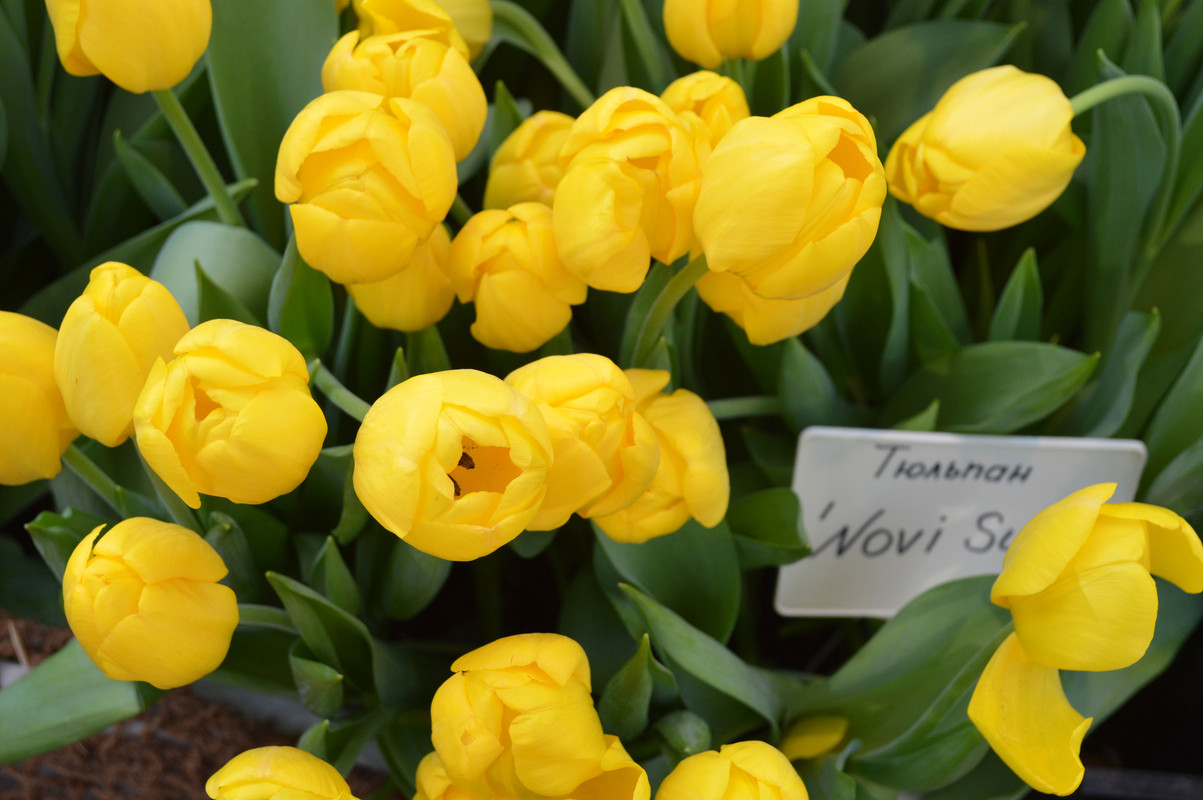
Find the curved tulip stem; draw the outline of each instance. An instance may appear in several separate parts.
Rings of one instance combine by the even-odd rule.
[[[744,397],[726,398],[708,401],[707,405],[716,420],[726,420],[757,416],[771,416],[778,415],[783,411],[780,399],[775,396],[750,396]]]
[[[319,359],[315,359],[308,364],[312,383],[318,388],[341,410],[349,416],[362,422],[371,405],[353,393],[348,389],[323,365]]]
[[[80,449],[73,442],[62,455],[62,460],[65,465],[116,512],[123,516],[127,514],[127,504],[124,499],[122,488]]]
[[[227,192],[225,183],[216,165],[176,95],[170,89],[151,92],[164,116],[193,166],[202,183],[213,201],[220,220],[227,225],[246,226],[234,202]]]
[[[654,300],[637,333],[631,352],[631,366],[636,368],[645,366],[653,351],[655,344],[677,305],[708,270],[707,260],[704,254],[692,260],[669,280]]]
[[[584,109],[592,105],[596,98],[576,73],[554,41],[537,19],[521,6],[508,0],[492,0],[491,4],[494,17],[494,28],[496,35],[535,56],[553,75],[565,90]]]

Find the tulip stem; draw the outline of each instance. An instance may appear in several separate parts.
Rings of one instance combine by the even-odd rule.
[[[473,213],[470,207],[461,195],[457,194],[450,211],[452,217],[462,228],[472,218]]]
[[[94,462],[80,449],[73,442],[62,455],[62,462],[95,493],[120,515],[126,516],[128,508],[123,496],[123,489],[115,482]]]
[[[237,207],[227,191],[225,183],[214,161],[176,95],[170,90],[159,90],[152,93],[164,116],[193,166],[205,189],[213,200],[219,218],[223,223],[235,226],[246,226]]]
[[[775,396],[751,396],[745,397],[726,398],[708,401],[707,405],[716,420],[723,420],[736,419],[754,416],[768,416],[779,415],[782,411],[782,406],[779,398]]]
[[[349,416],[362,422],[371,405],[353,393],[348,389],[321,363],[320,359],[315,359],[308,364],[312,383],[318,388],[341,410]]]
[[[528,52],[538,58],[560,83],[567,93],[584,109],[592,105],[596,98],[576,73],[554,41],[537,19],[521,6],[508,0],[492,0],[490,4],[494,14],[494,30],[500,38]]]
[[[666,283],[654,300],[637,333],[631,352],[631,367],[644,367],[651,355],[662,331],[677,305],[709,269],[704,253],[689,262]]]

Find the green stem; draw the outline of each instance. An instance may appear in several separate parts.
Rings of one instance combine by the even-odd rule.
[[[800,53],[801,62],[805,73],[820,90],[826,94],[831,95],[840,95],[824,74],[808,50],[804,49]]]
[[[767,416],[778,415],[783,411],[780,399],[774,396],[749,396],[723,399],[708,401],[707,405],[716,420],[724,420],[735,419],[753,416]]]
[[[216,165],[176,95],[170,90],[159,90],[152,93],[164,116],[193,166],[205,189],[212,198],[220,220],[228,225],[245,226],[244,222],[234,202],[227,193],[225,184]]]
[[[346,414],[362,422],[371,405],[350,391],[321,363],[320,359],[315,359],[309,363],[309,370],[313,384],[318,388]]]
[[[691,261],[669,280],[654,301],[638,332],[632,351],[632,367],[642,367],[650,355],[654,345],[676,306],[695,284],[708,270],[707,260],[704,254]]]
[[[473,213],[470,207],[461,195],[457,195],[450,211],[452,217],[462,228],[472,218]]]
[[[62,462],[95,493],[120,515],[125,516],[127,512],[126,505],[122,498],[121,487],[73,443],[62,454]]]
[[[203,536],[205,532],[201,526],[194,510],[187,505],[183,500],[154,470],[139,453],[144,471],[151,483],[160,502],[173,522],[189,529]]]
[[[491,0],[495,30],[505,39],[536,56],[557,79],[566,91],[583,108],[588,108],[595,100],[592,93],[576,73],[561,52],[555,42],[535,17],[521,6],[508,0]]]

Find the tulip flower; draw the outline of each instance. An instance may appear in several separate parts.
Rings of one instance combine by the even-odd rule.
[[[798,335],[819,323],[842,298],[851,275],[847,273],[834,284],[812,295],[796,299],[767,299],[756,294],[741,276],[728,272],[715,272],[711,271],[701,277],[695,285],[701,299],[715,312],[725,314],[744,330],[752,344],[761,345],[772,344]]]
[[[200,507],[199,493],[223,497],[238,503],[261,504],[293,490],[302,482],[319,454],[327,429],[325,418],[308,389],[309,374],[303,357],[287,339],[260,328],[227,319],[206,321],[189,332],[177,343],[173,360],[156,360],[134,409],[136,445],[149,466],[192,508]]]
[[[640,542],[674,532],[692,517],[708,528],[717,525],[726,514],[730,491],[725,450],[717,422],[702,397],[683,389],[667,394],[660,391],[667,385],[670,375],[666,371],[633,369],[626,371],[635,393],[637,411],[651,426],[657,436],[660,452],[659,464],[651,484],[636,502],[612,515],[595,517],[595,523],[612,539],[625,542]]]
[[[91,270],[90,283],[68,309],[61,325],[55,350],[54,371],[69,417],[82,433],[110,447],[116,447],[133,433],[133,408],[156,358],[170,358],[175,344],[188,331],[189,325],[180,305],[163,285],[120,262],[107,262]]]
[[[46,5],[54,32],[56,48],[64,69],[70,74],[80,76],[101,74],[125,90],[134,93],[170,89],[186,77],[207,49],[212,23],[211,0],[158,0],[152,3],[122,0],[47,0]]]
[[[217,552],[202,537],[182,526],[137,516],[114,525],[100,537],[104,525],[98,526],[75,547],[62,576],[64,608],[68,623],[84,651],[106,676],[113,680],[144,681],[164,690],[190,684],[215,670],[225,658],[239,615],[234,591],[218,583],[228,572]]]
[[[723,59],[744,58],[760,61],[780,49],[793,33],[798,18],[799,0],[664,0],[663,19],[668,40],[675,51],[684,58],[709,69],[717,68]]]
[[[572,316],[571,306],[584,303],[588,287],[582,280],[568,271],[559,259],[552,230],[552,209],[538,203],[523,203],[506,210],[486,210],[473,216],[458,233],[451,246],[450,269],[460,302],[475,302],[476,318],[470,329],[473,337],[488,347],[522,353],[531,351],[543,345],[567,326]]]
[[[1069,795],[1081,782],[1084,771],[1077,752],[1090,723],[1070,705],[1060,684],[1059,669],[1098,671],[1126,668],[1141,658],[1151,643],[1157,612],[1157,590],[1152,575],[1162,577],[1189,593],[1203,592],[1203,546],[1194,530],[1180,517],[1167,509],[1139,503],[1104,504],[1114,491],[1115,484],[1102,484],[1082,489],[1044,510],[1019,531],[1004,557],[1003,568],[991,591],[992,602],[1011,610],[1015,628],[988,663],[970,701],[968,715],[1002,760],[1032,787],[1047,793]]]
[[[562,526],[575,512],[583,517],[612,515],[637,501],[652,482],[660,461],[659,446],[654,429],[636,410],[635,394],[629,378],[610,360],[597,354],[582,353],[565,356],[550,356],[525,365],[506,376],[506,382],[535,402],[547,423],[554,448],[554,461],[547,475],[547,494],[537,515],[527,525],[534,530],[551,530]]]
[[[681,761],[663,781],[656,795],[656,800],[760,800],[771,797],[781,800],[807,800],[808,793],[801,779],[788,759],[777,749],[762,741],[744,741],[722,746],[718,752],[708,751],[691,756]]]
[[[703,125],[695,129],[655,96],[635,87],[618,87],[604,94],[575,121],[558,157],[565,173],[556,189],[553,205],[553,224],[559,255],[569,270],[597,289],[632,293],[641,285],[653,258],[669,264],[689,252],[695,242],[692,223],[704,153],[697,150],[707,139]]]
[[[803,717],[799,719],[788,728],[778,747],[790,761],[812,759],[834,750],[846,741],[849,727],[849,720],[843,716],[823,714]]]
[[[455,291],[447,272],[451,249],[450,237],[444,225],[437,225],[429,238],[415,249],[408,265],[395,274],[379,282],[352,284],[346,287],[358,308],[371,323],[377,327],[410,332],[418,331],[436,323],[444,317],[454,303]]]
[[[553,449],[546,425],[534,403],[495,377],[473,370],[451,370],[416,376],[390,389],[370,407],[354,443],[354,489],[369,513],[387,529],[419,550],[448,560],[465,561],[485,556],[523,532],[543,501]]]
[[[1014,226],[1039,214],[1063,193],[1085,153],[1085,146],[1071,130],[1072,106],[1054,80],[1006,65],[975,72],[952,85],[933,109],[910,126],[893,145],[885,165],[891,194],[948,227],[971,231],[993,231]]]
[[[69,417],[54,375],[54,362],[57,333],[55,329],[29,317],[0,310],[0,485],[21,485],[35,480],[55,477],[61,469],[60,457],[78,434]]]
[[[457,161],[463,160],[474,148],[484,126],[488,104],[479,80],[466,59],[459,51],[437,40],[424,37],[421,31],[370,37],[361,41],[358,31],[352,31],[338,40],[323,65],[322,82],[325,91],[351,90],[375,93],[387,97],[401,97],[415,100],[433,111],[450,137]]]
[[[564,174],[557,157],[574,121],[572,117],[556,111],[538,111],[519,125],[503,142],[493,155],[484,197],[484,208],[489,209],[502,209],[526,202],[538,202],[551,207],[556,187]]]
[[[446,8],[435,0],[353,0],[353,6],[359,19],[359,31],[363,38],[413,31],[422,31],[423,36],[436,39],[457,50],[466,58],[471,57],[468,45]]]
[[[489,0],[436,0],[449,15],[456,29],[460,33],[470,49],[470,57],[475,58],[492,37],[493,13]]]
[[[695,231],[712,271],[739,274],[753,293],[768,299],[798,299],[814,295],[844,280],[874,240],[886,191],[883,169],[877,157],[875,136],[867,120],[843,99],[825,96],[813,98],[767,118],[751,117],[734,124],[708,159],[694,218]]]
[[[708,71],[699,71],[673,81],[661,95],[661,99],[678,115],[689,113],[697,115],[707,130],[709,144],[713,149],[735,122],[748,117],[750,113],[745,93],[738,83],[727,77]]]
[[[209,778],[205,785],[205,791],[210,800],[356,800],[347,783],[334,767],[305,751],[293,747],[273,746],[248,750],[236,756]]]
[[[322,95],[307,105],[294,120],[281,142],[275,177],[276,197],[290,204],[298,250],[305,261],[339,283],[378,282],[403,269],[416,249],[445,217],[454,201],[458,185],[453,147],[444,128],[432,111],[414,100],[355,91],[338,91]]]

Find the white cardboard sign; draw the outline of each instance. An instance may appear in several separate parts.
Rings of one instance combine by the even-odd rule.
[[[814,426],[802,431],[796,458],[793,487],[801,502],[804,527],[813,551],[809,557],[780,569],[775,601],[776,611],[785,616],[892,616],[909,600],[937,584],[965,577],[1000,572],[1004,551],[1015,533],[1039,511],[1079,489],[1098,483],[1116,482],[1117,489],[1110,502],[1132,501],[1147,455],[1140,441],[1051,437],[961,435]]]

